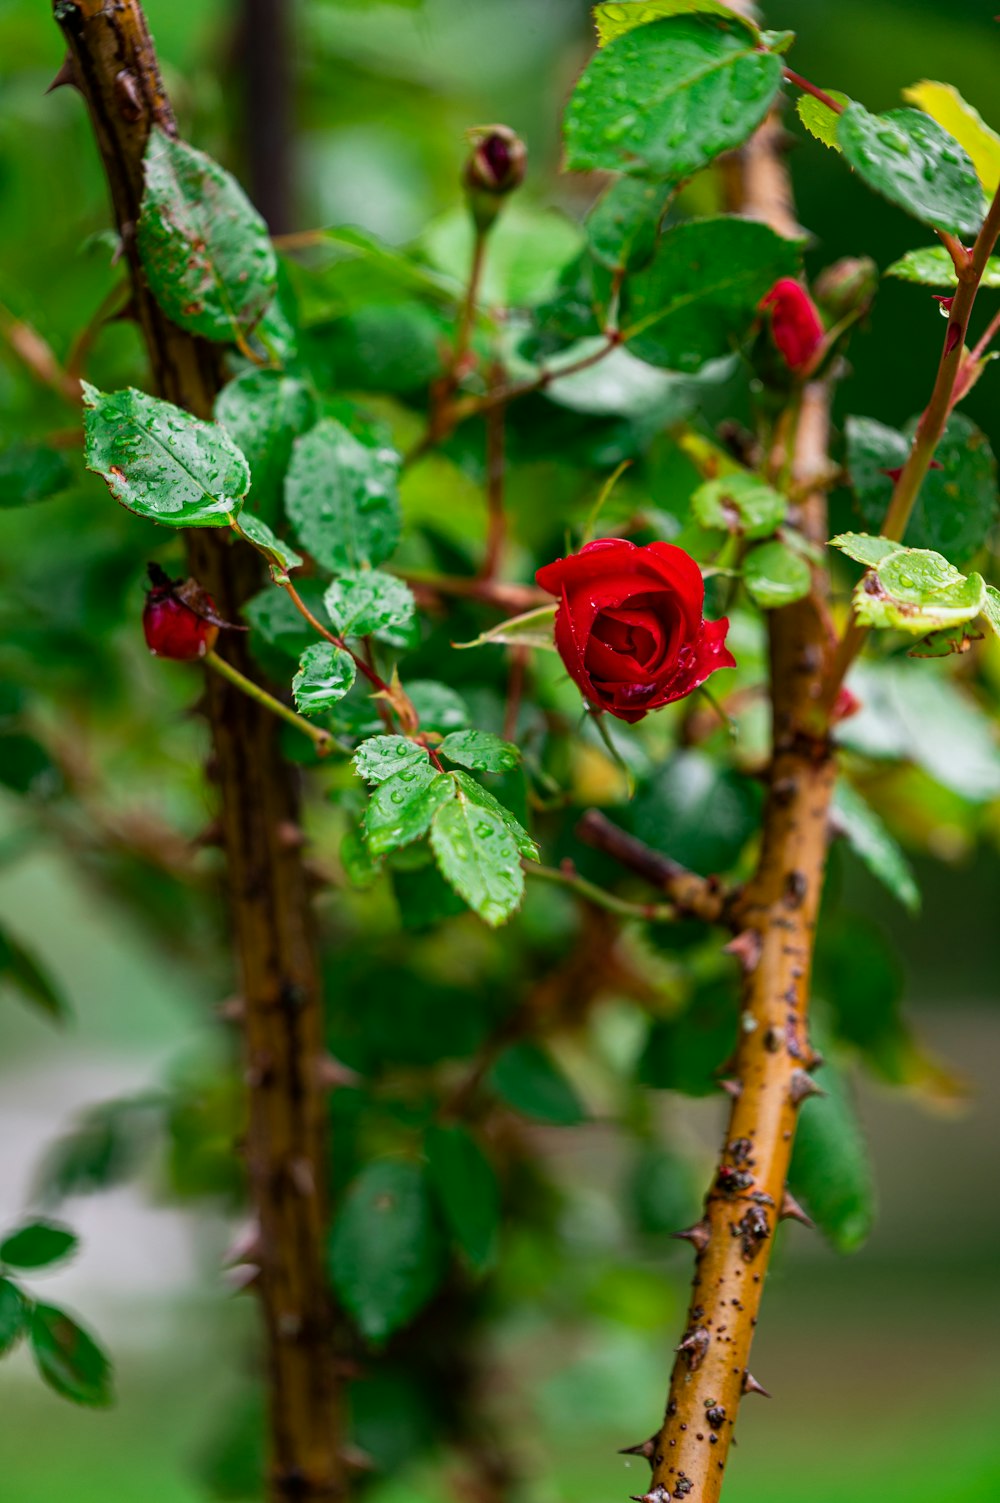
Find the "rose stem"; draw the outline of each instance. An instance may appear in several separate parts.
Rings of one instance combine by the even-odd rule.
[[[330,733],[316,726],[255,683],[214,651],[209,651],[204,655],[203,662],[250,698],[309,737],[313,741],[319,755],[324,756],[339,747]]]

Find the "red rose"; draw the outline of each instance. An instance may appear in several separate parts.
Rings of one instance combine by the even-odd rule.
[[[736,665],[724,642],[729,620],[707,621],[703,618],[704,584],[699,566],[683,549],[660,541],[641,547],[622,539],[601,539],[589,543],[578,553],[545,566],[536,573],[538,585],[561,599],[555,620],[555,644],[571,677],[591,704],[627,721],[638,722],[648,711],[687,696],[717,669]]]
[[[793,278],[781,278],[761,301],[761,308],[771,310],[771,331],[775,345],[791,370],[798,371],[807,366],[824,338],[824,329],[816,307],[806,290]]]

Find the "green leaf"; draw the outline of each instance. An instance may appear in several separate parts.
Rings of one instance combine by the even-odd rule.
[[[847,106],[838,121],[838,139],[845,158],[869,187],[926,225],[958,235],[976,236],[987,206],[971,160],[957,141],[920,110],[896,109],[878,117],[854,101]]]
[[[402,580],[392,575],[374,569],[344,572],[329,586],[324,597],[325,608],[338,635],[360,637],[395,627],[404,626],[412,620],[415,612],[415,601],[409,586]]]
[[[66,490],[75,478],[75,471],[65,453],[44,444],[15,442],[0,450],[0,510],[42,502]]]
[[[922,483],[904,539],[908,545],[933,549],[961,563],[979,549],[997,518],[997,465],[986,435],[963,413],[952,413],[934,456],[941,468],[929,470]],[[883,471],[900,467],[909,455],[915,422],[907,425],[906,433],[900,433],[872,419],[848,417],[846,425],[848,467],[863,519],[873,531],[883,523],[894,485]]]
[[[144,159],[145,185],[137,231],[138,252],[151,290],[168,317],[180,327],[210,340],[241,342],[255,326],[276,293],[277,263],[266,225],[235,180],[207,155],[153,126]]]
[[[958,279],[953,260],[944,246],[936,245],[909,251],[887,268],[884,274],[907,282],[946,289],[957,287]],[[1000,286],[1000,257],[991,257],[986,264],[980,286],[994,289]]]
[[[663,235],[651,266],[626,280],[621,318],[622,335],[632,353],[654,365],[680,371],[696,371],[709,360],[729,353],[748,335],[761,299],[779,277],[795,275],[800,260],[797,246],[756,221],[722,216],[678,224]]]
[[[845,1253],[857,1250],[868,1237],[873,1222],[875,1196],[871,1168],[864,1133],[857,1118],[845,1079],[828,1063],[821,1072],[820,1082],[827,1095],[808,1098],[801,1106],[789,1176],[790,1189],[838,1252]]]
[[[754,548],[747,554],[743,567],[743,580],[748,592],[757,605],[764,609],[779,608],[807,596],[811,587],[811,575],[808,563],[802,556],[780,541],[772,541]]]
[[[625,0],[625,3],[606,3],[595,5],[594,16],[599,46],[603,46],[636,27],[669,17],[687,13],[694,13],[718,16],[741,25],[758,41],[760,34],[752,20],[735,12],[725,0]]]
[[[437,1196],[446,1222],[454,1238],[475,1270],[481,1272],[489,1268],[495,1260],[500,1220],[500,1193],[493,1167],[468,1130],[458,1124],[446,1126],[434,1125],[429,1129],[425,1142],[431,1184]]]
[[[29,1308],[17,1285],[6,1278],[0,1278],[0,1358],[11,1351],[28,1329],[29,1317]]]
[[[518,645],[555,651],[553,624],[558,605],[537,607],[518,616],[509,618],[488,629],[471,641],[452,644],[457,648],[463,650],[489,644],[502,645]]]
[[[330,1265],[334,1286],[365,1338],[379,1343],[417,1314],[434,1292],[443,1273],[443,1244],[428,1195],[425,1175],[416,1164],[383,1160],[370,1163],[354,1180],[335,1220],[330,1245]]]
[[[903,97],[927,113],[963,147],[972,161],[986,194],[992,195],[1000,184],[1000,136],[984,122],[978,111],[966,101],[953,85],[925,80],[902,91]]]
[[[407,692],[418,714],[422,730],[438,732],[443,735],[453,730],[466,728],[469,719],[468,710],[460,695],[449,686],[432,680],[414,680],[407,682]]]
[[[401,527],[397,483],[399,457],[391,448],[366,446],[335,419],[325,418],[305,435],[295,440],[285,485],[285,509],[301,543],[323,567],[336,571],[354,569],[364,563],[375,565],[388,557],[396,547]]]
[[[309,388],[298,378],[276,370],[247,370],[226,385],[215,402],[215,416],[247,459],[253,479],[247,502],[269,523],[277,523],[281,512],[282,489],[295,438],[309,429],[315,421],[315,401]]]
[[[379,855],[408,844],[424,835],[441,806],[454,798],[455,792],[451,777],[436,770],[427,758],[422,761],[408,764],[382,782],[371,796],[364,818],[364,829],[369,848],[373,855]]]
[[[301,567],[303,558],[276,536],[268,525],[259,518],[242,511],[237,524],[237,529],[243,537],[267,555],[269,564],[275,577],[284,578],[289,570]]]
[[[839,114],[812,94],[801,94],[796,102],[796,110],[803,125],[816,139],[839,153],[841,148],[838,138],[838,130]],[[824,88],[823,92],[836,102],[845,107],[851,102],[849,96],[836,89]]]
[[[690,502],[696,518],[704,527],[740,533],[749,540],[771,536],[787,515],[787,501],[785,496],[752,474],[735,474],[707,481],[694,492]]]
[[[977,574],[963,575],[940,554],[932,551],[900,548],[890,554],[861,580],[855,590],[853,600],[857,619],[862,624],[878,628],[893,628],[920,635],[973,620],[982,612],[986,599],[985,581]]]
[[[44,1381],[60,1395],[76,1403],[93,1407],[105,1407],[113,1403],[112,1370],[109,1359],[90,1335],[62,1310],[45,1304],[34,1304],[31,1315],[30,1340],[34,1356]]]
[[[983,607],[983,614],[988,624],[996,634],[1000,636],[1000,591],[988,584],[986,590],[986,596]]]
[[[836,784],[833,802],[834,816],[852,848],[870,870],[911,913],[918,913],[921,903],[921,895],[909,864],[898,843],[872,808],[851,784],[841,777]]]
[[[436,927],[446,920],[467,913],[467,907],[464,901],[442,876],[432,859],[430,863],[411,870],[402,870],[394,866],[391,872],[391,881],[403,928],[414,933],[425,932]]]
[[[315,642],[315,633],[284,589],[269,585],[254,596],[241,608],[241,613],[250,625],[252,631],[290,657],[298,659],[304,650]],[[297,592],[311,611],[316,614],[322,611],[322,591],[318,581],[304,579],[297,584]]]
[[[521,753],[518,747],[492,733],[472,730],[450,733],[438,748],[438,752],[452,762],[464,767],[497,773],[510,770],[520,762]]]
[[[292,680],[292,691],[296,706],[301,713],[310,716],[320,715],[328,710],[349,691],[355,681],[356,669],[354,661],[347,651],[330,643],[320,642],[307,647],[301,658],[299,670]]]
[[[395,735],[370,737],[357,748],[353,760],[357,774],[370,784],[377,785],[414,765],[430,765],[426,750],[410,739]]]
[[[779,56],[758,48],[757,38],[736,20],[680,16],[626,31],[594,56],[575,88],[565,115],[566,161],[572,171],[614,170],[681,183],[723,152],[742,144],[764,117],[781,83],[782,67]]]
[[[622,176],[610,185],[589,212],[584,227],[591,254],[601,265],[612,271],[635,271],[647,264],[654,254],[661,224],[671,194],[662,184],[647,182],[640,178]]]
[[[737,861],[759,822],[759,796],[751,783],[697,750],[681,751],[656,771],[652,779],[643,785],[628,812],[629,827],[655,849],[705,876],[729,870]]]
[[[5,1238],[0,1244],[0,1263],[20,1269],[33,1269],[45,1267],[72,1254],[78,1245],[78,1240],[75,1234],[67,1228],[50,1222],[38,1220],[27,1224]]]
[[[430,841],[441,873],[470,907],[493,928],[506,921],[519,908],[524,892],[524,878],[517,844],[506,821],[482,805],[473,803],[461,787],[456,787],[455,796],[437,810],[431,829]]]
[[[527,859],[538,861],[539,852],[536,844],[512,813],[497,800],[492,793],[463,770],[451,774],[458,788],[473,806],[490,814],[503,823],[514,839],[520,854]]]
[[[116,500],[134,512],[170,526],[193,527],[226,525],[236,518],[250,485],[250,471],[243,456],[220,426],[199,421],[177,407],[132,388],[106,395],[84,382],[86,466],[103,477]]]
[[[546,1051],[538,1043],[523,1041],[507,1048],[498,1058],[492,1068],[489,1078],[492,1088],[505,1103],[521,1114],[535,1120],[558,1126],[574,1126],[586,1120],[586,1111],[574,1088]]]
[[[882,537],[856,533],[843,533],[831,539],[830,546],[835,547],[852,559],[869,567],[875,567],[894,553],[901,551],[901,544]]]
[[[0,986],[10,986],[24,1003],[58,1023],[65,1021],[71,1014],[69,1006],[51,978],[39,965],[33,956],[7,931],[0,926]],[[0,755],[4,754],[3,742],[12,738],[4,738],[0,743]]]

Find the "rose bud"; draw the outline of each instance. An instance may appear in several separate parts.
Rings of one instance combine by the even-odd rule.
[[[555,643],[569,674],[587,700],[596,708],[635,723],[649,711],[689,695],[717,669],[736,665],[725,643],[729,620],[706,621],[703,617],[704,583],[699,566],[683,549],[661,541],[642,547],[618,538],[591,541],[578,553],[544,566],[536,573],[537,584],[561,600],[555,619]]]
[[[471,133],[472,151],[465,165],[463,179],[474,221],[481,233],[488,230],[499,212],[502,198],[518,187],[524,181],[527,159],[527,151],[524,143],[512,129],[502,125],[477,128]]]
[[[843,258],[824,270],[814,282],[814,293],[817,304],[831,321],[838,322],[852,314],[867,312],[879,287],[879,272],[876,263],[868,257],[856,258]]]
[[[816,307],[805,288],[793,278],[781,278],[761,300],[760,309],[770,311],[770,325],[773,342],[790,370],[797,373],[808,366],[824,338],[824,329]]]
[[[213,600],[192,581],[171,580],[157,564],[149,563],[148,570],[151,583],[143,613],[143,628],[147,646],[154,655],[180,660],[192,660],[202,657],[214,647],[222,622],[218,619]]]

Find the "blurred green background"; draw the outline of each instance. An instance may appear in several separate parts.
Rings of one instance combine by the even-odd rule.
[[[926,868],[924,918],[907,922],[855,872],[846,900],[892,928],[906,957],[908,999],[925,1038],[969,1085],[968,1109],[934,1117],[922,1105],[866,1087],[862,1103],[877,1168],[881,1211],[875,1237],[853,1261],[839,1261],[798,1228],[785,1238],[770,1284],[753,1368],[775,1399],[747,1406],[728,1485],[730,1503],[887,1503],[940,1492],[956,1503],[1000,1497],[1000,1441],[992,1417],[1000,1400],[1000,1213],[995,1188],[1000,1106],[992,1080],[1000,1055],[996,856],[973,857],[957,831],[948,865]],[[578,213],[590,191],[558,176],[560,106],[592,43],[588,7],[579,0],[431,0],[402,6],[309,0],[296,7],[296,223],[359,223],[394,242],[413,238],[432,215],[453,207],[465,127],[499,119],[519,129],[530,146],[534,198]],[[44,1285],[101,1330],[118,1363],[119,1406],[108,1414],[75,1411],[37,1383],[24,1352],[0,1366],[0,1494],[6,1503],[194,1503],[219,1448],[217,1419],[238,1387],[238,1368],[253,1318],[251,1303],[231,1296],[218,1270],[228,1228],[209,1217],[152,1205],[133,1187],[66,1207],[84,1242],[83,1256]],[[25,860],[0,865],[0,916],[45,955],[75,1004],[73,1027],[58,1035],[4,998],[0,1014],[0,1225],[21,1214],[39,1155],[82,1105],[148,1086],[204,1045],[215,982],[153,943],[65,858],[55,837]],[[528,1314],[504,1331],[494,1356],[497,1392],[519,1430],[536,1503],[599,1503],[645,1484],[645,1465],[614,1455],[657,1424],[689,1266],[684,1248],[649,1258],[645,1285],[593,1294],[590,1319],[556,1328]],[[95,307],[111,286],[106,250],[89,239],[108,222],[103,185],[79,100],[70,89],[44,95],[62,53],[46,0],[0,0],[0,301],[66,351],[82,307]],[[999,128],[1000,28],[976,0],[772,0],[766,21],[799,32],[793,66],[822,85],[842,88],[877,110],[899,103],[899,89],[926,76],[951,81]],[[243,165],[237,7],[218,0],[150,0],[148,11],[185,133],[238,169]],[[900,424],[922,405],[940,336],[936,313],[923,291],[887,282],[840,400],[853,411]],[[840,164],[790,122],[798,215],[815,237],[815,266],[845,254],[871,253],[882,267],[919,240],[909,220],[852,183]],[[580,1260],[614,1240],[615,1135],[597,1126],[539,1136],[569,1189]],[[674,1130],[709,1162],[721,1121],[715,1101],[677,1104]],[[423,1471],[376,1490],[377,1503],[427,1503],[444,1495],[442,1477]],[[0,425],[12,434],[26,418],[24,387],[0,361]],[[16,560],[34,513],[0,512],[0,552]],[[999,448],[994,382],[985,379],[968,408]],[[82,545],[71,516],[56,513],[51,591],[59,591],[58,550]],[[65,423],[57,403],[40,413],[32,396],[31,422]],[[0,841],[12,839],[9,812],[0,800]],[[66,601],[69,644],[80,604]],[[102,526],[125,525],[105,507]]]

